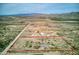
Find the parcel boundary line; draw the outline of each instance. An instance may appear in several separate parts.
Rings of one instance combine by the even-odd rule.
[[[9,51],[10,47],[12,47],[15,42],[17,41],[20,36],[25,30],[27,28],[28,28],[31,23],[28,23],[27,27],[26,24],[24,28],[16,37],[9,45],[1,54],[3,55],[7,53]],[[64,41],[72,47],[74,46],[71,46],[65,39]],[[66,49],[65,51],[67,51]],[[26,50],[25,49],[25,51],[26,51]],[[72,51],[72,50],[71,49],[71,51]]]
[[[31,23],[28,23],[27,27],[26,24],[24,28],[16,37],[8,46],[9,47],[6,47],[2,53],[1,54],[1,55],[5,55],[11,46],[16,42],[19,37],[29,25]]]

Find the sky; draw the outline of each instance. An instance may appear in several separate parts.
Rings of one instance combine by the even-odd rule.
[[[8,15],[21,14],[33,13],[37,13],[48,14],[58,14],[63,13],[74,12],[78,12],[79,10],[79,4],[77,3],[0,3],[0,15]]]

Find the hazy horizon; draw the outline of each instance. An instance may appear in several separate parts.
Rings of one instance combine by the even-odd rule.
[[[10,15],[23,14],[37,13],[44,14],[57,14],[66,13],[75,12],[79,12],[79,4],[77,3],[1,3],[0,6],[0,15]]]

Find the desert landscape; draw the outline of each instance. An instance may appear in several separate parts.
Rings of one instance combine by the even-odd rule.
[[[32,14],[22,14],[18,16],[10,16],[12,15],[4,16],[0,16],[0,54],[5,55],[3,54],[8,55],[24,55],[22,54],[31,55],[75,55],[79,54],[79,12],[71,12],[71,13],[55,14],[38,14],[34,13]]]

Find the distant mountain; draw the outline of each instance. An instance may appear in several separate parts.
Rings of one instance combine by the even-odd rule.
[[[69,19],[79,19],[79,12],[73,12],[69,13],[61,14],[59,16],[63,18],[67,18],[66,19],[68,18]]]
[[[38,13],[30,13],[26,14],[16,14],[13,16],[29,16],[38,15]]]
[[[29,16],[40,15],[40,13],[27,13],[23,14],[24,13],[20,14],[16,14],[6,15],[0,15],[1,16]]]
[[[19,19],[17,20],[22,19],[29,19],[27,18],[33,19],[38,18],[36,19],[41,19],[42,18],[43,19],[48,18],[52,20],[62,20],[60,21],[64,20],[68,21],[69,20],[74,20],[79,21],[79,12],[72,12],[70,13],[57,14],[47,14],[35,13],[22,14],[7,15],[1,16],[0,15],[0,20],[10,20]]]
[[[53,20],[55,20],[53,19],[59,20],[63,21],[61,20],[69,21],[79,21],[79,12],[70,12],[72,13],[68,13],[58,14],[52,14],[48,17]]]

